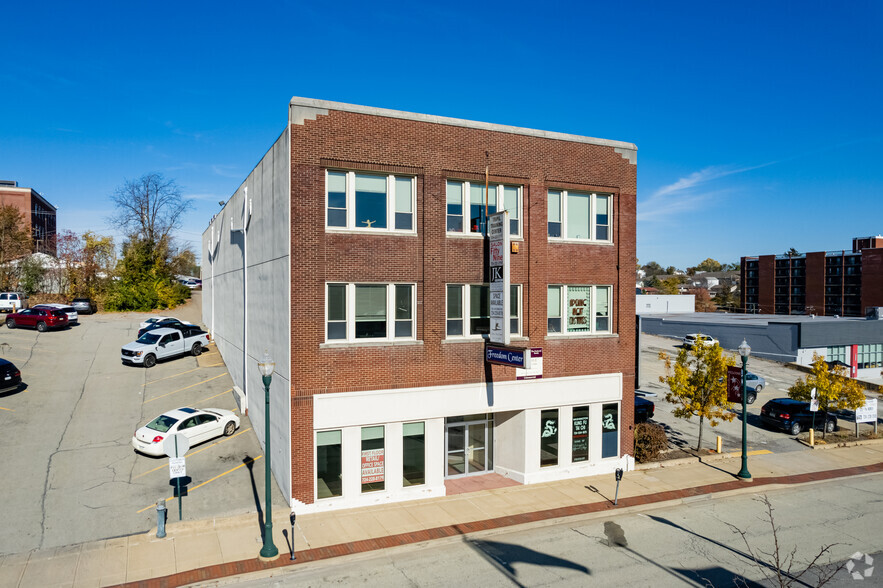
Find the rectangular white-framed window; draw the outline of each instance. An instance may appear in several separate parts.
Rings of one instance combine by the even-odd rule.
[[[416,334],[415,316],[416,300],[416,284],[377,284],[327,283],[326,288],[326,343],[343,342],[415,340]]]
[[[607,243],[611,242],[612,194],[563,190],[548,190],[547,232],[549,239],[587,241]]]
[[[326,170],[326,228],[338,230],[361,230],[386,232],[416,233],[415,217],[416,201],[416,177],[409,176],[338,170]]]
[[[612,286],[576,285],[549,285],[547,291],[547,333],[552,335],[611,334],[611,312]]]
[[[486,234],[487,215],[505,210],[509,211],[510,237],[518,238],[522,237],[522,186],[495,183],[487,186],[487,198],[485,198],[485,183],[481,181],[472,182],[468,181],[448,180],[446,184],[446,206],[447,212],[446,229],[448,233],[456,233],[481,235]]]
[[[472,338],[488,337],[490,329],[490,290],[488,284],[448,284],[446,288],[446,337],[451,338],[467,337]],[[522,327],[522,285],[510,285],[510,332],[512,336],[520,336]]]

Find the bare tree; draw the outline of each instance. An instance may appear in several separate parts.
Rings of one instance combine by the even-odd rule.
[[[838,572],[846,566],[846,562],[838,564],[819,562],[825,557],[830,560],[831,550],[836,544],[823,545],[810,562],[805,566],[796,560],[797,550],[796,546],[789,551],[780,544],[773,514],[774,510],[767,496],[764,495],[754,499],[763,504],[766,509],[764,520],[768,522],[772,531],[772,551],[768,552],[752,547],[747,532],[729,523],[726,523],[733,531],[741,536],[755,565],[763,574],[769,584],[781,588],[788,588],[794,585],[822,587],[829,583]],[[811,577],[813,584],[807,582]]]
[[[135,180],[128,180],[121,186],[117,188],[111,198],[118,212],[109,220],[126,232],[131,237],[146,240],[153,243],[168,243],[172,231],[180,228],[182,216],[192,208],[192,202],[183,198],[180,188],[173,179],[167,180],[161,173],[151,172]]]

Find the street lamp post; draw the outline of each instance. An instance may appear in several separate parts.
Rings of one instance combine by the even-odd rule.
[[[738,350],[742,360],[742,380],[741,385],[742,407],[742,457],[741,468],[737,475],[741,480],[750,481],[752,477],[748,470],[747,459],[747,395],[746,391],[747,369],[747,363],[751,348],[743,338],[743,342],[739,345]]]
[[[265,511],[263,546],[260,552],[260,558],[273,560],[278,557],[279,552],[273,541],[272,534],[272,524],[271,461],[270,409],[270,386],[275,363],[266,349],[258,364],[265,390]]]

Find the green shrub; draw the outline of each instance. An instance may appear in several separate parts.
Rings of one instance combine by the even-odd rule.
[[[645,463],[656,459],[660,453],[668,448],[668,442],[664,427],[658,424],[646,423],[636,424],[634,438],[634,452],[635,460],[639,463]]]

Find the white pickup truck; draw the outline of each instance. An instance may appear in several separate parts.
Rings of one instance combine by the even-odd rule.
[[[149,368],[154,366],[158,360],[179,356],[189,353],[194,356],[200,355],[205,347],[210,343],[209,334],[196,327],[188,326],[182,329],[170,328],[159,328],[150,330],[146,332],[134,342],[125,345],[121,350],[121,359],[124,364],[139,365]]]

